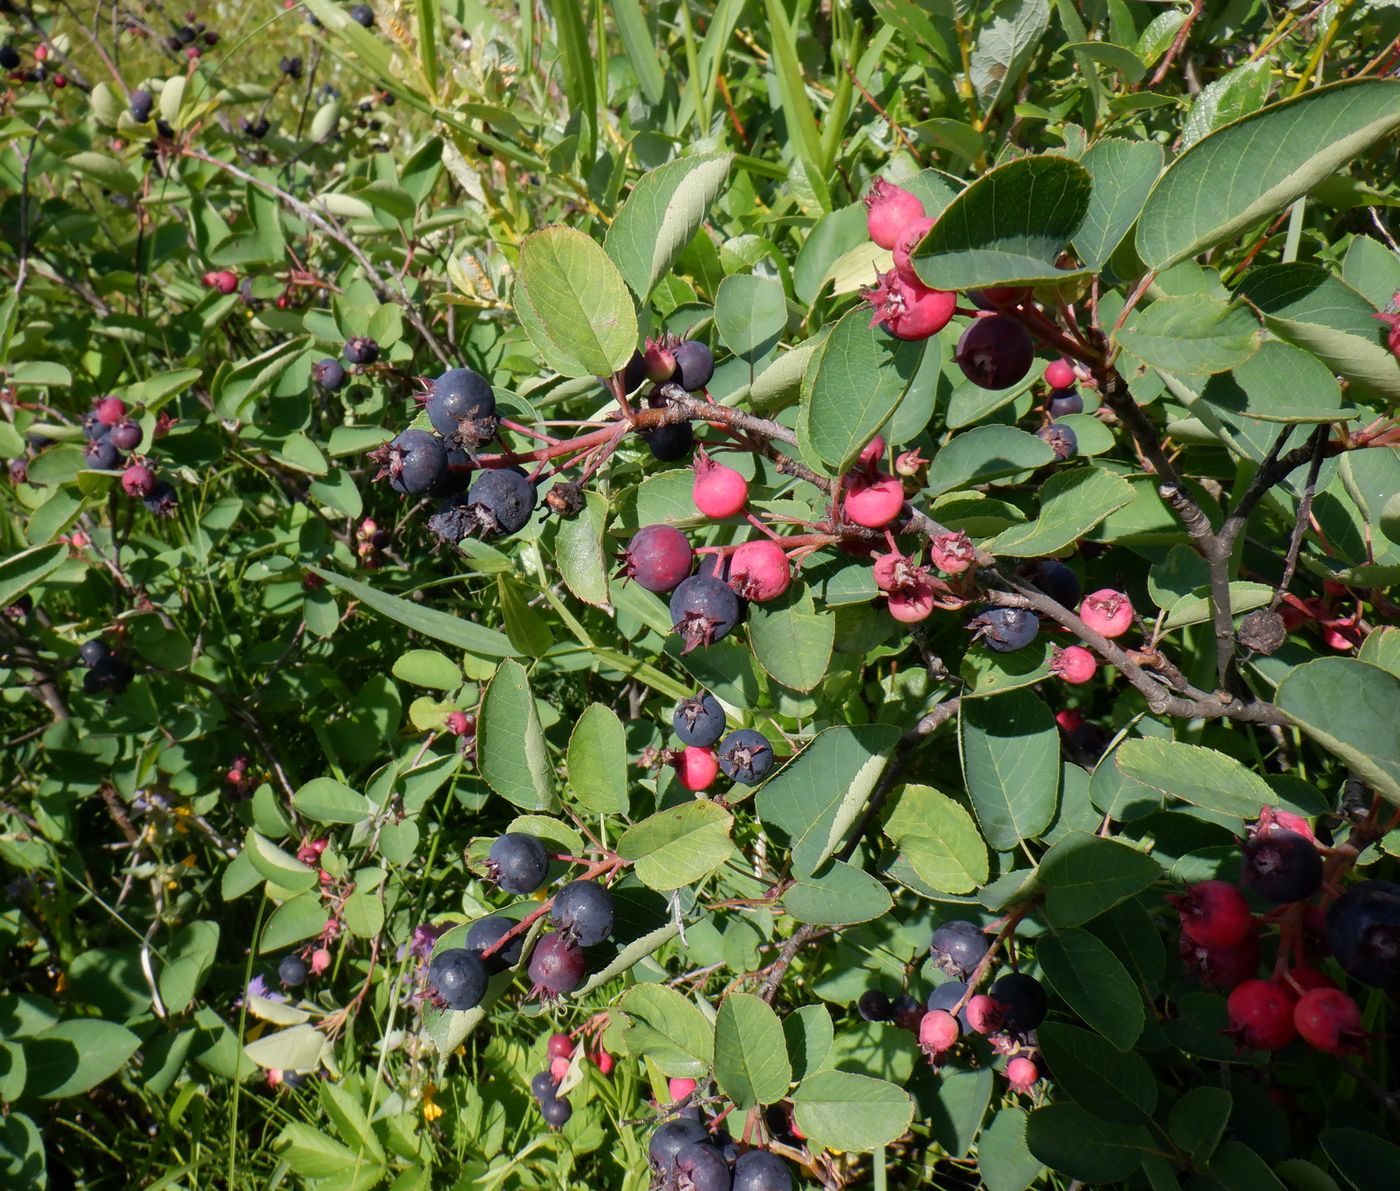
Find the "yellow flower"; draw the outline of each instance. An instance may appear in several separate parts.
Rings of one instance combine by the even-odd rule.
[[[425,1120],[431,1123],[444,1115],[445,1110],[435,1102],[436,1089],[435,1085],[429,1084],[424,1089],[422,1099],[422,1113]]]

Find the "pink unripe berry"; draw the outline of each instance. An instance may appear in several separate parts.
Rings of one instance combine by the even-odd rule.
[[[671,1103],[679,1102],[691,1094],[696,1088],[698,1083],[693,1079],[682,1077],[671,1077],[668,1082],[668,1092]]]
[[[936,290],[902,277],[897,271],[891,270],[879,277],[876,287],[863,292],[863,298],[873,309],[870,326],[881,326],[897,338],[908,341],[925,340],[940,331],[948,324],[956,310],[956,293]]]
[[[445,721],[446,730],[457,737],[465,736],[473,733],[475,728],[474,717],[462,711],[455,711],[448,714]]]
[[[899,516],[904,504],[904,490],[898,478],[884,473],[878,473],[872,478],[855,475],[848,477],[843,503],[843,511],[847,520],[868,528],[881,528],[891,523]]]
[[[673,761],[680,783],[688,790],[697,792],[705,790],[714,782],[719,770],[717,758],[711,749],[692,746],[682,749]]]
[[[1097,659],[1090,651],[1080,646],[1072,646],[1056,651],[1050,666],[1051,672],[1070,684],[1080,684],[1088,682],[1094,677],[1098,667]]]
[[[676,361],[673,353],[659,342],[648,339],[643,358],[647,379],[656,383],[661,383],[671,379],[676,369]]]
[[[891,592],[926,583],[927,577],[927,569],[918,565],[914,559],[895,551],[877,556],[873,568],[874,581],[881,591]]]
[[[692,491],[693,500],[697,509],[710,519],[721,519],[735,515],[744,509],[748,498],[748,482],[737,470],[713,461],[702,448],[696,454],[693,466],[695,474]]]
[[[960,1035],[960,1028],[957,1020],[952,1014],[942,1010],[929,1010],[921,1020],[918,1033],[920,1048],[931,1058],[949,1049],[955,1045]]]
[[[97,421],[102,424],[110,427],[115,426],[124,420],[127,412],[127,407],[121,399],[114,396],[110,396],[100,399],[95,405],[95,410]]]
[[[930,218],[922,218],[909,223],[901,232],[893,248],[893,258],[895,269],[903,280],[923,286],[922,280],[915,271],[911,259],[912,252],[933,227],[935,221]]]
[[[867,225],[870,238],[882,248],[893,249],[902,230],[910,223],[925,216],[923,203],[912,193],[877,175],[864,200],[867,210]]]
[[[309,966],[312,974],[319,975],[329,968],[331,961],[330,952],[324,948],[319,948],[312,953]]]
[[[1113,638],[1120,636],[1128,630],[1133,620],[1133,609],[1127,595],[1112,589],[1101,589],[1086,596],[1080,606],[1079,615],[1089,627],[1106,637]]]
[[[902,477],[912,478],[918,475],[920,471],[928,465],[929,461],[923,458],[919,450],[915,448],[901,453],[896,457],[895,466],[895,473]]]
[[[1075,374],[1072,364],[1062,359],[1051,362],[1046,368],[1044,374],[1045,382],[1054,390],[1069,388],[1075,382]]]
[[[155,488],[156,478],[152,470],[144,464],[138,463],[133,463],[124,470],[121,479],[122,487],[128,496],[143,498],[150,495]]]
[[[605,1050],[600,1048],[590,1056],[602,1075],[607,1076],[610,1074],[614,1066],[614,1060],[612,1055]]]
[[[1363,1039],[1362,1015],[1355,1001],[1344,992],[1335,988],[1321,987],[1306,991],[1294,1007],[1293,1018],[1296,1031],[1310,1046],[1323,1051],[1336,1054],[1354,1053],[1360,1050]]]
[[[931,542],[931,557],[934,564],[939,570],[947,574],[962,574],[975,562],[975,548],[969,536],[963,530],[935,535]]]
[[[974,995],[968,1002],[965,1011],[969,1026],[979,1034],[990,1035],[1000,1031],[1004,1022],[1004,1014],[1001,1005],[991,997],[984,994]]]
[[[210,271],[202,276],[202,282],[208,287],[216,290],[220,293],[226,295],[231,294],[238,288],[238,277],[230,270]]]
[[[547,1045],[548,1054],[552,1057],[561,1057],[568,1058],[572,1056],[574,1049],[574,1044],[569,1035],[561,1033],[555,1033],[550,1036]]]
[[[556,1056],[551,1059],[549,1067],[550,1074],[556,1083],[560,1082],[568,1072],[570,1064],[569,1058],[561,1056]]]
[[[934,608],[934,591],[927,582],[920,582],[889,594],[887,602],[888,610],[892,618],[902,623],[916,623],[928,618]]]
[[[857,466],[864,470],[873,471],[877,469],[879,463],[883,460],[886,449],[886,443],[882,436],[876,435],[861,451],[858,458]]]
[[[730,559],[729,584],[734,591],[745,598],[760,603],[775,599],[786,591],[790,582],[790,569],[788,559],[780,544],[770,539],[763,538],[743,543],[735,550]]]
[[[1276,828],[1294,832],[1315,841],[1316,837],[1311,824],[1302,816],[1275,807],[1263,806],[1260,811],[1256,833],[1263,833]]]
[[[1011,1088],[1015,1093],[1028,1093],[1039,1079],[1039,1070],[1035,1061],[1021,1055],[1010,1060],[1007,1066],[1006,1075]]]

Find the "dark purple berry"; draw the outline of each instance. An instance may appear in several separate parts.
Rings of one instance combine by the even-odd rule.
[[[712,745],[723,735],[725,728],[725,714],[719,702],[708,691],[700,691],[694,696],[681,702],[673,714],[673,729],[683,744],[694,747],[707,748]]]
[[[565,1099],[552,1096],[541,1101],[541,1112],[547,1124],[554,1128],[562,1128],[572,1115],[572,1110],[569,1102]]]
[[[1024,973],[1012,972],[1002,976],[988,988],[987,993],[998,1005],[1001,1010],[1005,1027],[1010,1033],[1023,1035],[1039,1026],[1046,1016],[1048,1001],[1044,987],[1034,978]]]
[[[108,439],[119,451],[130,451],[134,449],[140,444],[142,437],[141,429],[137,423],[129,420],[122,422],[111,428]]]
[[[450,441],[464,444],[472,449],[495,436],[496,399],[492,387],[482,376],[468,368],[452,368],[427,383],[428,393],[427,412],[434,429]]]
[[[434,514],[428,518],[427,527],[430,532],[443,541],[455,544],[472,534],[477,527],[477,520],[469,505],[466,492],[460,492],[444,502]],[[444,479],[457,473],[445,470]]]
[[[683,1116],[666,1122],[653,1133],[648,1146],[648,1156],[651,1169],[663,1185],[671,1185],[676,1171],[676,1160],[679,1153],[690,1145],[703,1140],[708,1136],[706,1129],[698,1120]]]
[[[433,955],[429,967],[429,982],[436,995],[447,1008],[461,1011],[476,1008],[485,994],[488,978],[484,964],[476,953],[463,948],[450,948]]]
[[[466,949],[479,954],[494,944],[517,924],[502,915],[490,915],[477,920],[469,927],[466,939]],[[482,960],[489,975],[501,971],[518,963],[522,953],[523,936],[516,936],[505,946]]]
[[[585,958],[581,948],[561,933],[549,932],[540,937],[531,955],[528,967],[528,974],[533,984],[532,992],[545,997],[555,997],[574,990],[582,984],[585,976]]]
[[[468,493],[468,506],[475,520],[475,528],[484,539],[517,532],[525,526],[536,506],[536,488],[522,472],[514,468],[486,469],[478,474]]]
[[[684,1147],[676,1156],[677,1185],[691,1191],[732,1191],[732,1174],[718,1147],[709,1140],[693,1142]]]
[[[252,121],[243,116],[238,122],[240,130],[252,139],[259,140],[264,139],[270,130],[270,122],[268,118],[262,116]]]
[[[137,123],[145,123],[150,117],[153,107],[153,97],[150,91],[145,89],[137,89],[131,93],[129,103],[130,114]]]
[[[857,1003],[857,1010],[863,1020],[871,1022],[881,1022],[890,1020],[893,1011],[891,1001],[887,994],[878,989],[870,989],[861,995]]]
[[[375,24],[375,18],[372,8],[367,4],[357,4],[350,7],[348,14],[351,20],[367,29],[373,28]]]
[[[1052,419],[1082,412],[1084,404],[1081,396],[1076,389],[1053,390],[1047,404],[1048,411]]]
[[[101,419],[95,409],[86,415],[82,424],[84,438],[90,441],[100,440],[110,435],[112,426]]]
[[[555,895],[550,917],[562,934],[585,947],[599,944],[611,934],[614,921],[614,909],[612,896],[606,888],[594,880],[577,880],[567,884]]]
[[[132,668],[124,659],[110,655],[93,664],[92,668],[84,675],[84,689],[86,693],[94,695],[107,693],[120,694],[127,688],[134,675]]]
[[[328,391],[339,391],[347,382],[348,376],[344,367],[338,360],[331,358],[324,358],[312,367],[311,374],[315,383]]]
[[[4,44],[0,46],[0,68],[7,70],[15,70],[21,65],[21,58],[17,50],[12,45]]]
[[[281,58],[279,66],[282,73],[294,80],[301,79],[303,71],[303,59],[299,56],[287,57],[285,56]]]
[[[90,441],[84,449],[85,466],[94,470],[112,470],[116,468],[121,458],[119,448],[110,440],[110,433],[106,436]]]
[[[1313,841],[1298,832],[1276,828],[1253,835],[1243,846],[1241,885],[1268,901],[1281,904],[1299,901],[1311,896],[1321,884],[1323,873],[1322,858]]]
[[[185,25],[176,30],[175,36],[182,45],[187,45],[191,44],[195,41],[197,34],[196,30],[189,25]]]
[[[658,593],[670,592],[690,574],[694,559],[694,552],[686,536],[679,530],[667,525],[648,525],[635,532],[621,557],[622,567],[618,574],[625,579],[632,579],[647,590]]]
[[[521,895],[532,893],[545,883],[548,867],[548,857],[540,839],[526,833],[508,832],[498,837],[492,844],[488,854],[487,870],[505,892]]]
[[[343,358],[352,365],[363,366],[372,364],[379,358],[380,347],[374,339],[358,335],[347,340],[343,348]]]
[[[388,477],[391,488],[404,495],[422,495],[432,490],[439,482],[446,468],[446,452],[442,441],[427,431],[408,429],[399,434],[388,446],[371,453],[371,458],[381,462],[382,469],[379,475]]]
[[[974,618],[967,627],[974,631],[974,639],[983,641],[988,647],[997,652],[1011,652],[1030,644],[1037,635],[1039,622],[1036,614],[1028,609],[998,607],[991,609]]]
[[[307,962],[301,956],[294,954],[289,954],[280,961],[278,969],[279,980],[286,987],[299,987],[305,983],[309,973]]]
[[[775,758],[773,750],[768,740],[760,733],[751,729],[739,729],[726,736],[719,745],[717,752],[720,769],[730,779],[741,784],[752,785],[762,780],[772,768]]]
[[[1079,578],[1070,567],[1056,559],[1040,559],[1021,571],[1035,586],[1062,606],[1072,609],[1077,607],[1083,594]]]
[[[726,636],[738,622],[740,615],[738,597],[726,584],[714,578],[692,575],[679,584],[671,596],[670,609],[673,626],[685,643],[682,653],[688,653],[697,648],[710,645]]]
[[[672,352],[676,364],[675,381],[688,392],[694,392],[704,388],[713,377],[715,361],[712,352],[702,341],[686,340],[676,345]]]
[[[893,1001],[891,1005],[891,1020],[899,1028],[913,1031],[917,1030],[925,1010],[918,1000],[908,993],[901,993]]]
[[[542,1103],[547,1100],[555,1098],[556,1083],[549,1071],[541,1071],[532,1078],[531,1085],[531,1092],[535,1099]]]
[[[1005,389],[1021,381],[1029,372],[1034,361],[1034,345],[1028,332],[1020,323],[1009,317],[995,315],[975,319],[960,338],[954,358],[964,374],[973,384],[986,389]]]
[[[676,461],[687,457],[693,448],[694,436],[691,424],[687,421],[668,424],[643,432],[643,436],[654,458],[663,462]]]
[[[176,491],[167,481],[158,479],[152,492],[143,498],[143,504],[146,509],[153,514],[160,517],[169,517],[174,515],[178,506],[178,497]]]
[[[106,658],[110,656],[110,650],[104,641],[100,638],[95,638],[83,643],[80,647],[80,655],[85,665],[89,667],[93,667]]]
[[[1037,431],[1037,436],[1050,446],[1057,461],[1063,462],[1073,457],[1078,450],[1077,436],[1071,427],[1053,422]]]
[[[940,925],[933,933],[930,950],[935,966],[948,975],[963,979],[968,976],[987,953],[989,944],[985,934],[973,923],[963,920],[954,920]]]
[[[623,386],[624,392],[629,394],[637,390],[647,379],[647,370],[646,359],[640,351],[634,350],[633,354],[623,369]]]
[[[1345,891],[1328,909],[1326,917],[1326,941],[1334,957],[1346,973],[1365,984],[1386,989],[1400,984],[1400,885],[1385,880],[1369,879],[1357,883]]]
[[[740,1156],[734,1166],[732,1191],[793,1191],[794,1184],[790,1169],[783,1159],[765,1150],[752,1150]]]

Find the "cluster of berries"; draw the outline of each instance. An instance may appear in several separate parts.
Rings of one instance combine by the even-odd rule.
[[[907,992],[892,1000],[883,990],[869,989],[857,1002],[857,1011],[865,1021],[889,1021],[916,1034],[921,1050],[935,1066],[948,1059],[959,1045],[966,1056],[975,1060],[985,1058],[989,1053],[1006,1058],[1005,1074],[1014,1092],[1028,1092],[1040,1078],[1035,1032],[1047,1014],[1048,997],[1040,982],[1024,972],[1012,971],[999,976],[982,994],[975,990],[985,968],[990,945],[982,929],[967,920],[954,920],[941,924],[933,933],[929,952],[935,967],[950,979],[934,987],[923,1006]],[[986,1046],[973,1041],[984,1038]]]
[[[547,1124],[560,1129],[571,1117],[572,1109],[566,1097],[559,1094],[560,1085],[569,1071],[576,1048],[574,1041],[568,1034],[554,1033],[548,1039],[549,1068],[534,1075],[531,1084],[531,1091]],[[612,1056],[600,1047],[588,1057],[605,1077],[611,1072],[613,1065]]]
[[[87,669],[84,679],[84,691],[89,694],[120,694],[124,692],[134,677],[134,671],[129,662],[112,652],[102,638],[93,638],[82,644],[79,651],[82,662]]]
[[[23,66],[23,56],[15,46],[7,42],[0,45],[0,68],[7,72],[9,81],[15,84],[28,82],[38,84],[47,81],[50,77],[48,69],[45,65],[50,55],[49,47],[42,43],[35,47],[33,54],[34,66],[25,70]],[[52,75],[53,86],[62,90],[67,84],[67,77],[59,71]]]
[[[1219,879],[1200,882],[1169,898],[1180,914],[1180,954],[1188,970],[1205,984],[1228,991],[1229,1033],[1243,1049],[1276,1050],[1301,1038],[1315,1049],[1335,1054],[1358,1053],[1363,1047],[1362,1013],[1355,1001],[1320,966],[1329,954],[1348,977],[1362,984],[1384,988],[1400,987],[1400,885],[1377,879],[1360,880],[1338,896],[1327,885],[1321,848],[1307,820],[1266,806],[1243,848],[1240,886]],[[1277,926],[1277,954],[1267,978],[1258,975],[1263,956],[1261,926]],[[1245,893],[1269,904],[1271,908],[1256,916]]]
[[[198,59],[205,49],[214,47],[220,40],[219,34],[209,29],[205,23],[196,19],[196,13],[192,10],[185,14],[186,23],[172,29],[171,33],[162,39],[161,44],[171,53],[181,55],[190,60]]]
[[[715,363],[713,353],[706,344],[698,340],[683,340],[671,335],[664,335],[658,339],[649,339],[643,351],[635,351],[621,373],[621,386],[624,394],[632,394],[648,381],[652,383],[644,398],[648,408],[656,409],[665,408],[673,388],[687,394],[703,392],[714,375]],[[644,430],[641,435],[653,457],[658,461],[671,462],[687,458],[694,446],[694,430],[688,419]]]
[[[763,780],[773,768],[776,758],[771,744],[759,731],[741,728],[725,735],[725,714],[719,702],[707,691],[702,690],[678,705],[673,715],[673,730],[684,747],[668,751],[663,759],[676,768],[679,781],[688,791],[703,791],[709,787],[721,771],[731,781],[744,785],[754,785]]]
[[[1057,460],[1063,462],[1073,457],[1078,452],[1078,438],[1072,427],[1057,420],[1067,415],[1080,413],[1083,409],[1083,400],[1074,386],[1077,377],[1073,366],[1068,360],[1058,359],[1045,366],[1044,378],[1051,391],[1045,405],[1047,421],[1037,432],[1038,436],[1051,447]]]
[[[128,414],[127,406],[119,397],[107,396],[96,400],[82,427],[85,440],[84,459],[87,467],[94,470],[109,471],[122,469],[121,482],[123,490],[128,496],[142,500],[148,510],[159,516],[173,515],[178,502],[175,490],[168,482],[158,477],[147,461],[139,457],[128,459],[124,453],[138,447],[142,439],[142,429]]]
[[[648,1160],[653,1177],[652,1186],[657,1191],[792,1191],[795,1183],[787,1164],[777,1155],[765,1149],[749,1149],[742,1152],[721,1130],[723,1124],[717,1120],[705,1125],[697,1108],[687,1107],[655,1129],[648,1143]],[[670,1089],[673,1100],[681,1100],[695,1090],[695,1081],[672,1079]]]

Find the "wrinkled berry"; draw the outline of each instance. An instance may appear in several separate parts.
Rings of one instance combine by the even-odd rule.
[[[1034,345],[1027,330],[1013,318],[993,315],[975,318],[960,338],[954,358],[969,381],[981,388],[996,390],[1009,388],[1022,380],[1030,370],[1034,359]]]
[[[936,967],[946,974],[960,978],[966,978],[986,954],[989,948],[989,943],[984,933],[974,924],[965,920],[954,920],[941,924],[933,933],[930,948],[931,957]]]
[[[720,769],[733,781],[747,785],[757,784],[772,768],[775,758],[771,745],[761,733],[751,729],[739,729],[731,733],[722,740],[717,751]]]
[[[1281,904],[1299,901],[1312,895],[1321,884],[1323,873],[1322,858],[1312,840],[1292,831],[1280,829],[1258,832],[1244,843],[1241,880],[1244,886],[1268,901]]]
[[[1028,609],[997,607],[981,613],[966,626],[974,632],[974,640],[980,640],[993,650],[999,652],[1009,652],[1028,646],[1038,634],[1039,620],[1035,613]]]
[[[508,832],[498,837],[492,844],[488,855],[487,870],[505,892],[521,895],[532,893],[544,883],[548,868],[548,857],[542,843],[534,836],[519,832]]]
[[[1038,980],[1024,973],[1012,972],[1000,977],[988,988],[987,993],[1001,1009],[1006,1029],[1015,1034],[1023,1034],[1038,1027],[1045,1018],[1048,1005],[1047,994]]]
[[[1326,939],[1334,957],[1347,974],[1368,985],[1387,988],[1400,984],[1400,885],[1385,880],[1371,879],[1358,882],[1343,893],[1328,909],[1326,919]]]
[[[1056,422],[1052,422],[1037,431],[1037,435],[1050,447],[1057,461],[1066,461],[1074,456],[1078,449],[1077,436],[1071,427]]]
[[[678,529],[665,525],[650,525],[637,530],[621,557],[622,565],[619,575],[626,579],[632,579],[649,591],[660,593],[672,591],[690,574],[694,560],[694,551],[685,535]]]
[[[305,983],[309,973],[308,965],[300,955],[289,954],[280,961],[278,969],[279,980],[285,987],[299,987]]]
[[[672,593],[669,607],[674,628],[684,641],[683,654],[698,648],[710,645],[726,636],[738,622],[740,614],[738,598],[728,585],[714,578],[697,575],[683,580]]]
[[[790,566],[785,552],[779,543],[765,537],[740,544],[730,557],[728,584],[743,598],[756,602],[766,602],[778,598],[787,590],[790,583]]]
[[[577,880],[566,884],[555,896],[549,917],[563,935],[586,947],[600,943],[612,933],[614,920],[614,909],[612,896],[606,888],[594,880]]]
[[[867,228],[871,239],[882,248],[893,249],[901,232],[912,222],[924,218],[925,212],[922,202],[908,190],[877,176],[863,201],[867,209]]]
[[[863,1021],[880,1022],[889,1020],[892,1013],[892,1006],[891,1001],[887,994],[878,989],[870,989],[861,995],[857,1003],[857,1010]]]
[[[583,983],[585,972],[585,959],[581,948],[561,933],[551,932],[543,935],[536,944],[529,961],[528,973],[533,985],[532,992],[544,996],[558,996],[574,990]]]
[[[485,994],[488,978],[485,966],[477,953],[463,948],[451,948],[439,952],[432,957],[429,966],[429,983],[447,1008],[460,1011],[472,1009],[478,1005]]]
[[[1178,909],[1182,931],[1193,941],[1207,947],[1228,947],[1240,943],[1255,927],[1243,894],[1234,886],[1224,881],[1212,880],[1188,886],[1185,894],[1169,896],[1167,900]]]
[[[673,716],[673,730],[684,745],[706,748],[714,744],[725,731],[725,717],[723,709],[717,700],[708,691],[702,691],[679,704]]]
[[[1269,980],[1251,979],[1239,984],[1231,991],[1227,1003],[1230,1026],[1227,1032],[1242,1046],[1253,1049],[1272,1050],[1285,1046],[1298,1036],[1293,1016],[1296,999],[1289,990]]]
[[[466,948],[479,955],[518,924],[501,915],[490,915],[474,921],[467,931]],[[482,959],[488,974],[494,974],[518,963],[522,953],[523,936],[518,935],[503,947]]]

